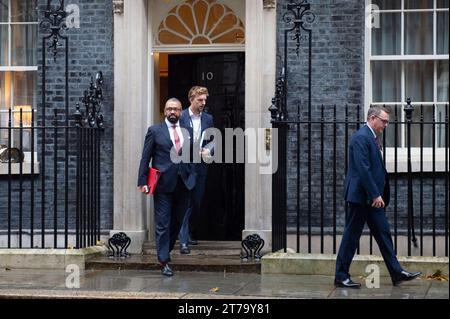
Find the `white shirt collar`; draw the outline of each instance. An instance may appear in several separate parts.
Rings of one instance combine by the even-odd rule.
[[[367,122],[366,124],[371,131],[375,138],[377,138],[377,136],[373,129],[371,127]]]
[[[192,117],[201,117],[202,112],[199,113],[199,115],[195,115],[190,108],[189,106],[188,110],[189,108],[189,116]]]

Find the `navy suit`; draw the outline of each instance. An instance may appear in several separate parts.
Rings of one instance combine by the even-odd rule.
[[[142,186],[147,184],[148,171],[150,160],[152,160],[152,166],[162,172],[154,194],[155,220],[155,226],[157,254],[159,262],[164,263],[170,261],[170,252],[173,248],[186,210],[189,204],[190,192],[194,187],[196,182],[196,175],[193,163],[185,163],[183,162],[175,163],[171,160],[171,156],[177,155],[169,133],[169,129],[165,122],[149,127],[145,139],[143,151],[139,169],[138,182],[138,186]],[[185,150],[191,148],[192,155],[192,129],[187,127],[183,134],[184,141],[180,154]]]
[[[195,219],[198,218],[201,205],[205,190],[207,171],[207,164],[202,161],[201,163],[195,163],[195,170],[197,174],[197,181],[195,186],[191,193],[191,199],[190,204],[186,212],[180,232],[179,237],[181,244],[188,244],[189,240],[189,235],[192,230],[194,225],[198,224]],[[201,116],[201,125],[200,140],[203,133],[209,128],[214,128],[213,116],[202,111]],[[183,111],[180,120],[181,125],[187,127],[193,127],[188,108]],[[194,145],[194,152],[198,153],[202,147],[208,148],[213,153],[213,139],[207,140],[205,136],[202,142],[202,145]]]
[[[344,198],[348,203],[349,210],[347,215],[345,228],[337,258],[335,280],[343,281],[350,277],[349,271],[350,265],[355,253],[366,221],[379,247],[391,277],[398,277],[402,269],[396,258],[390,231],[384,208],[375,208],[371,206],[371,201],[381,195],[387,207],[389,200],[389,182],[387,173],[383,163],[381,153],[371,129],[366,124],[353,135],[349,147],[349,166],[344,188]]]

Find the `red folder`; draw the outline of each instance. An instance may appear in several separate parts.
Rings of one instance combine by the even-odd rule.
[[[148,181],[147,183],[149,187],[149,194],[153,195],[155,191],[158,181],[160,177],[161,173],[160,171],[154,168],[150,167],[148,171]]]

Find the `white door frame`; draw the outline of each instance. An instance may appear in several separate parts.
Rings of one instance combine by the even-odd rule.
[[[255,128],[271,128],[270,115],[268,108],[275,91],[276,51],[276,10],[272,8],[264,8],[263,1],[257,0],[247,0],[246,5],[245,19],[246,39],[245,45],[187,46],[153,46],[153,35],[150,6],[147,5],[148,51],[147,76],[148,80],[147,105],[142,105],[145,110],[141,113],[147,115],[147,125],[154,124],[156,106],[159,102],[159,71],[155,62],[155,53],[168,53],[225,52],[245,52],[246,56],[245,75],[245,115],[246,127]],[[258,233],[266,242],[263,252],[271,250],[271,219],[272,175],[261,174],[260,164],[246,164],[245,169],[245,228],[242,233],[243,238],[249,234]],[[153,209],[146,209],[152,206],[149,199],[142,213],[147,214],[151,211],[147,216],[149,235],[149,239],[153,240]],[[258,146],[259,150],[265,149],[264,141],[259,141]],[[137,159],[141,156],[137,154]]]

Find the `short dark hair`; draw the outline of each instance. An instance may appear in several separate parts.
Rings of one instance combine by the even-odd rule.
[[[180,104],[181,105],[182,105],[179,99],[178,99],[174,97],[171,98],[170,98],[166,101],[165,105],[167,105],[167,103],[171,102],[175,102]]]
[[[382,113],[380,112],[386,112],[384,113],[389,114],[389,109],[388,111],[385,107],[376,105],[377,106],[371,106],[368,111],[367,115],[367,119],[368,119],[372,116],[378,116]]]

